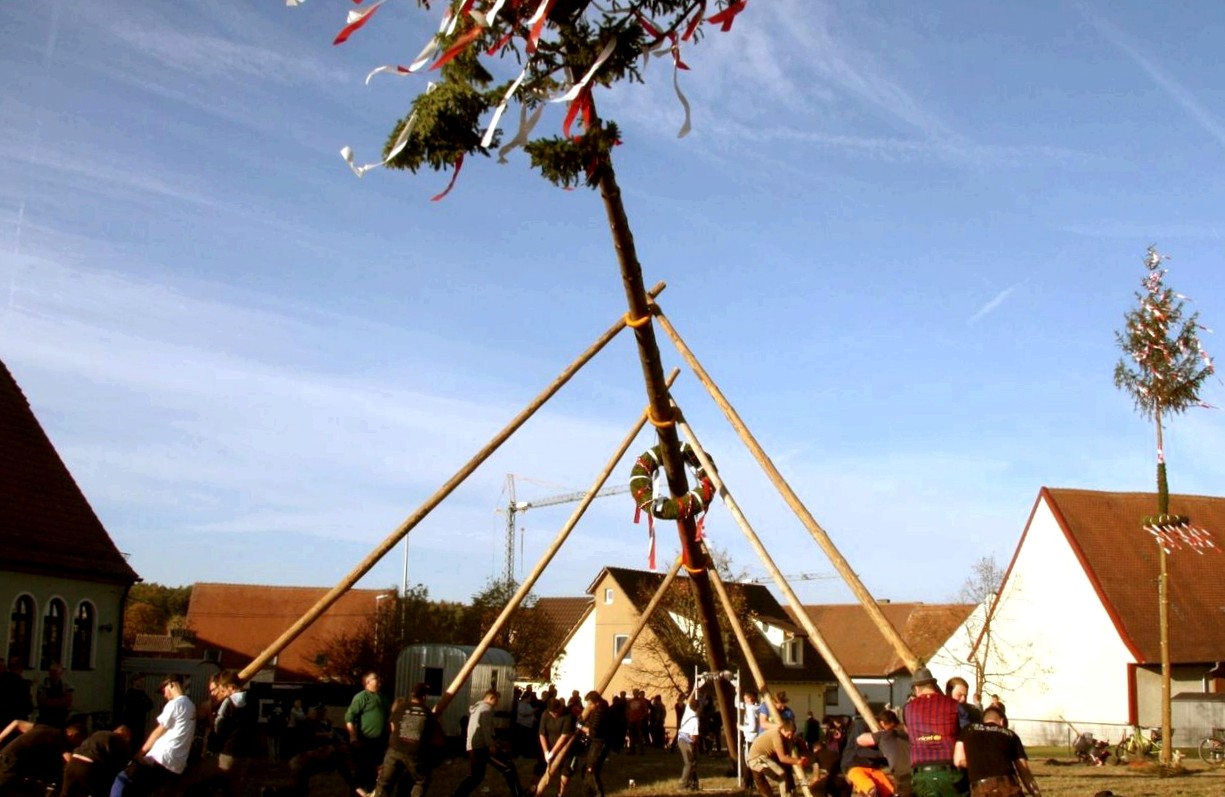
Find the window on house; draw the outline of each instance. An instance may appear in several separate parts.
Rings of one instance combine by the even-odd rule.
[[[612,588],[606,588],[604,592],[604,604],[612,604],[613,600],[614,592]]]
[[[57,598],[49,602],[43,619],[42,640],[39,669],[44,671],[49,670],[51,663],[63,662],[64,632],[66,609],[63,601]]]
[[[71,663],[71,670],[90,670],[93,666],[94,635],[96,626],[96,614],[93,604],[88,601],[83,601],[79,604],[73,624]]]
[[[22,594],[15,600],[11,614],[8,647],[8,658],[18,657],[21,661],[23,668],[30,668],[32,664],[33,647],[36,606],[33,598],[27,594]]]
[[[613,655],[615,659],[620,653],[622,649],[629,641],[629,636],[626,634],[614,634]],[[632,659],[632,651],[628,652],[623,660],[623,663],[631,663]]]
[[[803,640],[798,637],[794,637],[785,641],[781,648],[781,654],[783,662],[786,666],[803,666]]]
[[[831,685],[826,687],[824,694],[824,705],[827,707],[836,707],[839,703],[839,687],[835,685]]]

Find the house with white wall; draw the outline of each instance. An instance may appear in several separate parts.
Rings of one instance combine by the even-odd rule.
[[[21,661],[23,676],[35,686],[44,679],[52,662],[64,665],[64,679],[74,687],[71,712],[104,723],[115,708],[124,598],[138,577],[115,545],[46,434],[10,371],[0,362],[0,609],[0,628],[5,644],[5,658]]]
[[[1006,661],[987,661],[987,673],[1008,685],[1000,690],[1011,723],[1029,743],[1063,743],[1076,731],[1090,730],[1100,738],[1117,739],[1129,725],[1156,726],[1160,721],[1160,644],[1158,614],[1159,543],[1141,525],[1156,509],[1156,494],[1041,488],[993,604],[966,621],[978,624],[974,634],[955,634],[930,664],[937,678],[962,664],[988,644]],[[1169,578],[1169,644],[1173,675],[1172,695],[1221,691],[1220,665],[1225,656],[1225,498],[1171,494],[1170,510],[1209,532],[1216,546],[1199,551],[1185,546],[1171,550],[1167,558]],[[1175,728],[1175,743],[1182,744],[1209,729]],[[999,688],[990,682],[983,689],[988,694]]]

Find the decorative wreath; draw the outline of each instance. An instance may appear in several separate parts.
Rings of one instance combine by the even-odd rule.
[[[704,512],[716,493],[713,483],[706,473],[691,446],[683,443],[681,451],[685,464],[694,470],[696,486],[686,494],[678,498],[656,499],[653,494],[653,477],[662,462],[661,445],[656,445],[638,457],[632,470],[629,484],[632,496],[639,510],[647,510],[656,518],[667,520],[679,520],[692,518]]]

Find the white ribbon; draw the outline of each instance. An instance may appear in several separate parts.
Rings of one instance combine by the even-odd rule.
[[[569,90],[563,94],[549,99],[549,103],[570,102],[575,100],[591,80],[598,69],[608,60],[615,48],[616,42],[615,38],[609,40],[604,46],[599,55],[582,79],[577,83],[571,86]]]
[[[497,126],[508,105],[510,99],[525,79],[530,61],[523,69],[505,93],[503,98],[495,110],[481,142],[482,148],[488,148],[496,132]]]
[[[526,104],[521,104],[519,127],[515,136],[498,150],[498,162],[504,164],[508,162],[506,155],[515,149],[524,146],[528,141],[530,134],[541,117],[545,106],[541,103],[529,114]]]
[[[691,120],[690,105],[679,84],[680,61],[678,56],[675,60],[673,81],[676,94],[684,110],[684,121],[677,135],[678,138],[683,138],[688,135],[691,129]]]
[[[403,151],[417,119],[417,112],[413,111],[404,125],[385,159],[379,162],[359,166],[354,163],[354,153],[351,147],[345,145],[340,151],[341,156],[358,178],[363,177],[366,172],[384,166],[392,160]],[[436,83],[430,82],[427,87],[426,94],[434,89]]]

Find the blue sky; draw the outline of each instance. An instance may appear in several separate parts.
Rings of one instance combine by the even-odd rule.
[[[450,175],[374,171],[357,180],[337,154],[347,144],[369,162],[426,78],[364,77],[375,65],[409,61],[436,27],[439,13],[393,0],[343,47],[331,46],[349,3],[139,3],[126,0],[9,0],[0,14],[0,353],[118,545],[145,580],[333,585],[626,308],[598,195],[550,187],[515,152],[507,165],[472,159],[445,201],[430,203]],[[895,4],[752,0],[729,34],[713,30],[685,55],[694,132],[678,141],[681,114],[665,59],[649,66],[645,83],[596,93],[601,111],[623,127],[615,162],[648,284],[668,281],[661,304],[872,592],[887,599],[939,601],[953,597],[977,557],[1009,558],[1041,485],[1130,491],[1152,488],[1154,431],[1113,387],[1114,333],[1139,284],[1148,243],[1170,255],[1170,284],[1192,298],[1206,325],[1225,324],[1225,282],[1220,277],[1225,186],[1225,75],[1218,50],[1225,6],[1088,2]],[[504,475],[518,473],[521,500],[586,488],[646,401],[631,338],[619,339],[411,535],[410,578],[441,598],[466,599],[502,568]],[[785,573],[830,573],[831,567],[766,482],[691,373],[673,392]],[[602,564],[645,567],[645,527],[633,525],[629,497],[600,498],[536,589],[540,595],[581,594]],[[1225,443],[1220,410],[1194,410],[1168,426],[1167,449],[1175,492],[1220,493]],[[569,514],[566,505],[522,514],[528,568]],[[763,572],[724,509],[709,517],[709,538],[755,574]],[[796,585],[806,601],[849,600],[841,582],[823,578]],[[376,588],[401,581],[399,549],[362,582]],[[1214,379],[1203,398],[1225,406],[1225,389]],[[661,550],[675,551],[675,532],[662,525]],[[682,364],[661,334],[666,367]],[[540,124],[560,130],[560,106]]]

